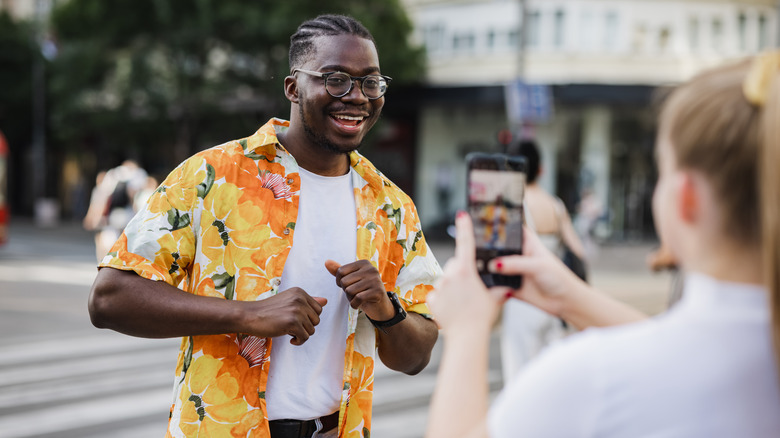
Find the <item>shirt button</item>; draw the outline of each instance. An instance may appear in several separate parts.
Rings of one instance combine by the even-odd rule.
[[[288,186],[289,185],[292,185],[294,182],[295,181],[291,178],[290,177],[287,181]]]
[[[289,228],[285,228],[283,232],[284,235],[289,235],[290,231]]]
[[[277,287],[279,286],[281,282],[279,278],[273,280],[273,285]]]

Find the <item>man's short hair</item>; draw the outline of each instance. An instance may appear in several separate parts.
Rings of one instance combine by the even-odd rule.
[[[290,37],[289,61],[290,71],[299,68],[315,54],[315,48],[313,41],[316,37],[325,36],[348,35],[353,35],[370,40],[371,42],[375,44],[374,38],[371,34],[360,22],[349,16],[329,14],[325,14],[305,22],[300,25],[295,33]]]

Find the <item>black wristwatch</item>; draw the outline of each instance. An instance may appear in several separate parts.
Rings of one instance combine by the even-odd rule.
[[[388,320],[384,321],[376,321],[368,317],[369,321],[377,328],[381,330],[384,333],[386,333],[385,329],[394,325],[402,321],[406,318],[407,314],[405,310],[402,306],[396,294],[392,292],[387,292],[389,298],[396,312],[394,317]]]

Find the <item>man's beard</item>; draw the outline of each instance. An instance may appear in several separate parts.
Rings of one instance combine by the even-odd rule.
[[[326,138],[323,134],[315,132],[308,123],[303,110],[303,106],[299,104],[299,114],[303,125],[304,131],[311,142],[329,152],[337,154],[348,154],[358,149],[362,146],[362,142],[355,147],[345,150],[340,147]]]

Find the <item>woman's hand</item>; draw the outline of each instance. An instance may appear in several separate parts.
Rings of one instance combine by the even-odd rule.
[[[488,269],[492,272],[508,275],[523,275],[522,287],[512,293],[513,297],[521,299],[555,316],[563,317],[567,300],[580,288],[588,286],[574,274],[551,252],[545,247],[534,232],[524,226],[523,255],[506,256],[494,259],[488,265]]]
[[[444,274],[437,283],[434,290],[428,295],[428,304],[438,324],[445,334],[455,332],[486,333],[490,331],[500,308],[511,288],[494,288],[488,291],[478,274],[475,261],[476,254],[473,229],[470,217],[465,212],[459,212],[456,218],[456,244],[455,255],[444,265]]]

